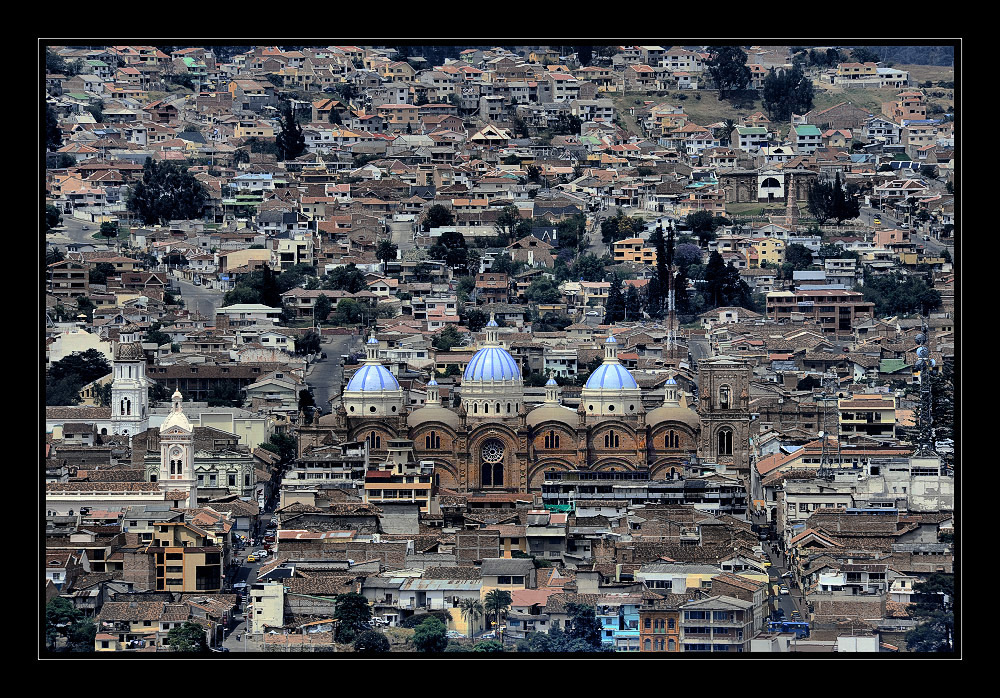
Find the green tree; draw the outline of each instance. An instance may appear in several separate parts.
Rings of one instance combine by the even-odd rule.
[[[232,159],[232,166],[236,168],[243,163],[249,163],[250,159],[250,154],[246,149],[240,148],[233,152]]]
[[[602,630],[600,621],[596,618],[596,610],[594,606],[576,603],[569,603],[567,607],[568,618],[566,632],[571,640],[577,640],[587,644],[593,650],[598,650],[601,646]]]
[[[916,652],[953,652],[955,590],[953,574],[934,573],[926,580],[914,584],[913,604],[908,608],[910,616],[918,623],[917,627],[907,633],[905,639],[909,650]]]
[[[558,303],[562,300],[562,295],[555,283],[551,280],[543,277],[535,280],[524,293],[524,298],[526,302],[536,304],[549,304]]]
[[[366,288],[367,284],[364,274],[358,269],[353,262],[345,266],[340,266],[335,268],[324,277],[324,288],[335,290],[343,290],[352,293],[356,293]]]
[[[293,160],[301,155],[306,149],[304,133],[300,125],[293,115],[291,105],[286,102],[283,106],[282,113],[281,130],[275,140],[278,150],[278,159],[284,161]]]
[[[486,653],[503,652],[504,648],[503,644],[494,640],[485,640],[487,641],[482,641],[474,645],[471,651],[478,653]]]
[[[295,438],[281,432],[272,434],[267,442],[263,442],[259,446],[274,453],[278,454],[283,462],[288,462],[296,455],[297,442]]]
[[[366,630],[370,629],[371,617],[371,608],[367,599],[363,596],[353,592],[337,595],[335,599],[336,610],[333,617],[339,621],[336,630],[335,641],[343,643],[352,642]]]
[[[189,219],[200,218],[209,197],[203,185],[186,170],[170,162],[156,163],[147,157],[143,170],[141,180],[131,188],[127,197],[127,209],[136,216],[146,225],[163,224],[175,219]]]
[[[365,310],[362,304],[352,299],[341,299],[338,302],[336,311],[332,318],[332,323],[337,326],[344,326],[364,323],[365,315]]]
[[[738,46],[709,46],[708,50],[710,57],[706,64],[709,73],[719,92],[719,99],[726,99],[732,92],[745,90],[751,80],[751,72],[747,64],[747,54]]]
[[[207,646],[204,627],[191,621],[187,621],[181,625],[174,627],[168,632],[167,641],[173,652],[188,653],[201,653],[207,651]]]
[[[45,220],[46,232],[55,227],[62,225],[62,216],[59,208],[53,205],[46,205],[45,210]]]
[[[450,351],[451,347],[459,346],[463,343],[461,334],[456,330],[454,326],[449,325],[432,338],[432,346],[438,351]]]
[[[793,264],[793,270],[807,270],[813,263],[813,255],[811,251],[803,245],[799,243],[792,243],[785,248],[785,262]]]
[[[480,332],[489,320],[489,316],[484,311],[474,308],[466,310],[464,321],[465,324],[471,332]]]
[[[416,627],[413,639],[413,643],[417,651],[426,653],[443,652],[446,648],[448,644],[448,640],[446,632],[446,626],[437,618],[432,616],[425,620]]]
[[[521,220],[519,209],[513,205],[507,205],[500,212],[494,226],[494,230],[505,245],[513,242],[516,229]]]
[[[493,621],[498,627],[501,617],[511,605],[512,601],[510,592],[500,589],[493,589],[486,594],[484,602],[484,608],[489,617],[493,617]]]
[[[481,601],[477,598],[463,598],[459,603],[461,614],[467,625],[470,637],[472,636],[474,627],[477,620],[485,614],[485,609]]]
[[[625,315],[625,300],[622,288],[622,279],[616,274],[612,274],[611,279],[611,284],[605,308],[604,324],[612,324],[623,319]]]
[[[316,299],[314,307],[314,316],[319,323],[325,323],[333,308],[332,301],[326,295],[322,294]]]
[[[860,63],[872,62],[876,63],[880,62],[879,55],[869,48],[867,47],[857,47],[851,50],[851,56],[854,61]]]
[[[387,268],[387,263],[396,259],[398,248],[390,239],[384,239],[379,244],[376,251],[376,258],[383,262],[383,273],[385,273]]]
[[[78,403],[78,391],[85,385],[112,372],[111,366],[104,354],[95,349],[89,349],[85,351],[73,353],[56,362],[52,363],[46,373],[46,405],[72,405]]]
[[[356,637],[353,644],[356,652],[366,654],[386,653],[391,651],[391,645],[388,639],[384,634],[374,630],[365,630]]]
[[[296,354],[315,354],[321,352],[321,336],[316,332],[310,330],[296,340]]]
[[[70,626],[67,637],[70,650],[74,652],[93,652],[95,648],[94,643],[97,631],[97,627],[92,619],[85,618]]]
[[[63,138],[56,113],[48,103],[46,103],[46,120],[45,124],[46,144],[48,151],[53,152],[62,147],[63,143]]]
[[[83,620],[83,613],[72,604],[67,598],[57,597],[47,603],[45,609],[45,626],[46,642],[50,649],[54,648],[59,636],[66,637],[71,627]]]
[[[814,88],[812,82],[804,74],[798,66],[791,69],[777,72],[773,67],[764,81],[761,94],[762,104],[772,120],[779,121],[788,121],[792,113],[801,114],[808,112],[811,108],[814,95]]]
[[[106,283],[109,276],[114,277],[117,273],[113,264],[103,262],[97,264],[89,273],[89,283],[102,285]]]
[[[433,228],[451,226],[455,225],[455,217],[451,210],[443,205],[439,204],[435,204],[429,209],[422,222],[422,230],[427,233]]]
[[[110,248],[110,238],[117,238],[119,234],[118,224],[116,222],[106,221],[100,225],[100,236],[107,238],[107,243]]]

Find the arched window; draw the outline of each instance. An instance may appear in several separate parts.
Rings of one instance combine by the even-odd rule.
[[[675,622],[674,618],[668,618],[667,621],[667,628],[671,630],[675,628]],[[671,649],[673,649],[672,646]]]
[[[545,436],[545,448],[559,448],[559,435],[552,430]]]
[[[370,449],[379,449],[381,445],[381,441],[380,436],[377,432],[373,431],[369,434],[367,441]]]
[[[718,455],[732,455],[732,430],[728,428],[722,428],[718,433]]]
[[[659,637],[658,642],[658,647],[659,651],[663,651],[664,649],[664,639]]]
[[[720,409],[729,409],[731,405],[731,388],[727,385],[722,385],[719,390],[719,401]]]
[[[644,628],[649,629],[651,626],[651,622],[650,618],[647,617],[644,622]]]
[[[651,651],[651,642],[649,638],[644,639],[644,643],[643,647],[644,651]]]
[[[498,401],[498,403],[496,403],[496,414],[500,414],[501,412],[501,405]]]
[[[440,437],[436,432],[432,431],[425,437],[425,447],[428,449],[436,449],[440,448]]]
[[[473,403],[473,410],[474,414],[478,413],[478,405],[477,403]]]
[[[665,448],[679,448],[679,437],[675,431],[670,430],[665,438]]]
[[[675,651],[675,640],[671,638],[672,639],[668,639],[667,648],[668,651]]]
[[[484,403],[484,413],[489,413],[489,405],[488,403]]]
[[[512,411],[512,405],[511,403],[507,403],[507,412],[509,415]]]
[[[501,487],[504,483],[503,474],[503,461],[505,450],[504,444],[496,439],[488,439],[482,446],[480,450],[481,472],[481,481],[483,486]]]
[[[605,448],[619,448],[620,440],[618,434],[613,431],[609,431],[605,436]]]

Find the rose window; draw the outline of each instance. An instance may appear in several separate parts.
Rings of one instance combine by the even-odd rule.
[[[488,440],[483,446],[481,452],[482,460],[489,463],[496,463],[502,460],[504,453],[504,447],[503,443],[497,440]]]

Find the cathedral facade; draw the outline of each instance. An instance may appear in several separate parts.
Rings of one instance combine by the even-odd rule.
[[[612,335],[606,341],[604,362],[592,373],[582,391],[578,409],[560,405],[559,386],[550,378],[544,403],[529,410],[525,404],[523,384],[517,362],[500,343],[495,321],[486,326],[486,340],[469,362],[462,377],[460,406],[453,410],[441,404],[436,381],[429,381],[426,405],[406,411],[403,389],[377,358],[377,340],[369,339],[367,360],[345,387],[341,408],[299,429],[299,455],[314,446],[347,441],[368,441],[371,463],[385,461],[391,439],[412,439],[415,459],[435,462],[435,485],[461,491],[539,492],[547,471],[646,471],[652,479],[665,479],[682,472],[694,453],[705,462],[725,462],[728,469],[745,473],[750,465],[746,440],[749,427],[748,399],[750,367],[726,356],[723,370],[707,359],[700,368],[700,375],[711,376],[711,390],[723,390],[725,398],[706,400],[701,414],[692,408],[672,377],[666,383],[663,405],[646,412],[637,382],[617,357],[618,344]]]

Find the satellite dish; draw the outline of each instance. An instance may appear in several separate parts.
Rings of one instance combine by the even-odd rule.
[[[925,335],[921,333],[921,334],[916,335],[915,340],[918,344],[922,344],[926,342],[927,339]]]
[[[916,355],[921,358],[927,358],[929,354],[928,347],[922,346],[917,348]]]
[[[936,360],[934,359],[930,359],[930,366],[933,367],[936,365]]]

